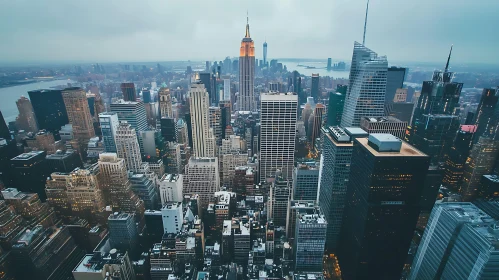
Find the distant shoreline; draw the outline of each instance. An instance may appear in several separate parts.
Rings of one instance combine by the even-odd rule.
[[[7,84],[0,84],[0,88],[4,88],[17,86],[30,84],[32,83],[36,83],[40,81],[36,80],[31,80],[29,81],[17,81],[11,82]]]

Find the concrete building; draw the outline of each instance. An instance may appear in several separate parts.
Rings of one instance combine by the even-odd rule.
[[[21,96],[16,102],[17,107],[20,114],[16,117],[16,125],[18,130],[23,130],[27,132],[31,132],[35,133],[39,130],[33,107],[29,99],[23,96]]]
[[[201,201],[201,205],[206,206],[209,202],[210,197],[216,192],[219,191],[220,186],[219,167],[218,158],[207,158],[191,157],[188,164],[185,169],[185,172],[183,193],[191,195],[198,194]]]
[[[47,168],[48,168],[50,172],[59,172],[68,173],[79,167],[82,167],[83,164],[77,152],[68,150],[64,152],[58,149],[55,153],[47,156],[46,159]]]
[[[266,179],[274,175],[277,170],[280,169],[286,178],[291,178],[293,169],[295,148],[296,124],[297,119],[298,99],[297,95],[290,93],[285,94],[273,93],[263,93],[261,96],[260,143],[259,171],[260,177],[260,182],[265,182]]]
[[[285,179],[280,171],[276,171],[274,179],[270,186],[270,194],[268,202],[268,219],[272,219],[275,226],[280,226],[285,227],[287,222],[286,221],[288,215],[289,205],[291,198],[291,190],[292,186],[290,181]]]
[[[320,208],[316,213],[312,214],[304,213],[297,213],[296,220],[295,239],[294,243],[295,259],[295,271],[321,272],[323,267],[323,260],[326,238],[327,223],[325,217],[320,212]]]
[[[402,89],[407,69],[405,68],[392,66],[387,69],[387,80],[386,85],[385,102],[387,103],[394,102],[396,96],[399,89]],[[405,99],[401,102],[405,102],[406,99]],[[405,89],[406,91],[407,93],[407,89]]]
[[[360,127],[370,134],[375,133],[388,133],[393,135],[401,139],[405,139],[406,130],[408,125],[408,123],[399,120],[393,117],[387,116],[389,117],[362,117]]]
[[[94,137],[95,135],[93,124],[93,120],[91,115],[85,91],[80,88],[67,88],[62,91],[62,95],[68,117],[69,123],[72,124],[73,134],[74,139],[78,142],[79,149],[83,149],[82,145],[86,145],[90,138]]]
[[[164,205],[168,202],[179,202],[183,200],[183,174],[164,174],[161,178],[159,182],[159,189],[161,204]]]
[[[124,159],[120,158],[114,153],[101,153],[99,156],[98,167],[99,165],[99,184],[106,202],[106,205],[110,205],[114,211],[122,211],[131,212],[140,211],[140,209],[144,207],[142,201],[140,201],[138,196],[133,192],[128,176]]]
[[[130,124],[125,121],[120,122],[116,131],[116,141],[117,153],[119,157],[125,159],[126,166],[128,171],[139,172],[143,169],[141,156],[140,149],[135,129]]]
[[[157,191],[155,182],[152,181],[150,176],[155,174],[135,174],[129,171],[128,178],[132,190],[139,198],[139,199],[143,201],[145,209],[156,209],[160,202]]]
[[[180,232],[183,222],[184,218],[183,217],[183,213],[182,202],[166,202],[161,209],[162,221],[163,225],[164,233],[171,233],[176,234]]]
[[[99,171],[98,165],[95,164],[86,169],[76,169],[69,174],[69,181],[67,185],[67,196],[70,203],[72,211],[77,212],[81,212],[88,211],[92,213],[99,212],[105,205],[101,189],[97,178]]]
[[[137,226],[135,223],[135,214],[115,212],[108,217],[109,240],[111,247],[119,250],[126,251],[134,251],[138,243],[138,237]]]
[[[193,149],[194,157],[211,157],[215,156],[215,141],[212,128],[210,130],[209,105],[209,97],[204,85],[200,83],[196,83],[191,85],[189,92],[189,97],[191,118]]]
[[[116,144],[116,133],[119,123],[118,118],[118,114],[115,112],[108,112],[99,114],[99,121],[101,129],[102,136],[102,140],[104,145],[105,152],[110,153],[117,153]]]
[[[346,127],[359,126],[362,117],[377,116],[382,116],[384,112],[384,107],[386,91],[388,62],[386,56],[379,56],[373,51],[355,41],[349,79],[348,93],[345,99],[345,105],[341,121],[341,127]]]
[[[298,162],[296,166],[293,171],[293,200],[316,200],[318,195],[319,175],[319,163],[315,162]]]
[[[73,269],[72,273],[75,280],[102,280],[107,278],[105,277],[110,277],[122,280],[136,280],[135,273],[129,257],[129,253],[125,251],[118,251],[115,249],[110,249],[103,252],[97,252],[94,254],[88,254],[83,257],[78,265]]]
[[[52,173],[48,179],[47,179],[45,191],[47,196],[47,201],[54,210],[58,217],[70,217],[72,214],[71,204],[68,198],[67,193],[67,185],[70,178],[68,173]]]
[[[9,171],[13,179],[13,185],[17,187],[21,191],[26,192],[37,193],[42,201],[45,201],[46,196],[44,190],[46,178],[50,175],[46,167],[46,153],[43,151],[32,151],[34,152],[24,153],[10,159],[10,167]]]
[[[162,87],[159,91],[158,94],[159,99],[160,115],[161,118],[165,117],[168,118],[174,118],[173,114],[172,103],[172,98],[170,93],[170,89]]]

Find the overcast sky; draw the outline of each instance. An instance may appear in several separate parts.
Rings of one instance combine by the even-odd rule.
[[[216,60],[221,60],[227,56],[237,56],[241,39],[244,35],[247,9],[249,14],[251,36],[255,42],[257,57],[262,57],[262,43],[267,40],[269,58],[332,58],[350,60],[354,40],[362,41],[366,0],[174,0],[42,0],[1,0],[0,5],[0,62],[65,61],[109,62],[116,61]],[[440,62],[445,61],[450,45],[454,44],[453,62],[499,64],[499,0],[371,0],[366,41],[367,46],[382,55],[387,55],[389,61],[401,61]]]

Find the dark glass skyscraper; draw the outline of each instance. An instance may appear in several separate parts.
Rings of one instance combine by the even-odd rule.
[[[44,129],[52,133],[56,140],[60,139],[59,134],[61,127],[69,123],[69,121],[61,90],[37,90],[33,91],[29,91],[28,93],[38,124],[39,130]]]
[[[136,92],[134,83],[122,83],[121,86],[122,93],[123,95],[123,99],[126,101],[136,101]]]
[[[3,116],[2,112],[0,110],[0,138],[5,138],[3,139],[10,140],[11,138],[10,131],[7,125]]]
[[[313,97],[316,102],[318,101],[320,93],[319,90],[319,78],[320,80],[319,74],[312,74],[311,83],[311,97]]]
[[[431,157],[431,164],[436,165],[443,160],[445,146],[449,148],[455,135],[459,128],[459,118],[455,113],[455,109],[458,105],[463,83],[452,82],[453,73],[448,71],[448,63],[444,72],[438,71],[434,72],[432,81],[424,81],[419,99],[415,109],[408,139],[410,143]]]
[[[385,98],[385,103],[392,103],[397,89],[403,87],[403,84],[406,72],[406,68],[396,67],[393,66],[388,68],[387,77],[386,91]]]
[[[469,155],[471,147],[471,143],[474,133],[476,129],[476,126],[472,126],[464,125],[466,126],[461,126],[461,128],[456,135],[451,148],[447,152],[445,156],[444,173],[442,181],[442,184],[447,187],[454,191],[457,191],[463,177],[464,167],[466,161]]]
[[[475,124],[477,125],[477,129],[473,139],[473,143],[478,142],[479,137],[483,136],[488,137],[492,137],[493,139],[497,139],[499,116],[499,108],[498,104],[499,96],[498,97],[499,89],[484,88],[481,97],[475,116]]]
[[[329,95],[329,102],[327,110],[327,122],[328,126],[339,126],[341,123],[341,119],[343,112],[345,98],[345,94],[344,93],[336,92],[330,92]]]
[[[367,138],[359,138],[355,139],[349,180],[348,184],[345,209],[340,237],[338,254],[343,280],[360,279],[382,279],[391,280],[400,279],[401,274],[420,211],[420,203],[423,186],[429,164],[429,157],[411,146],[390,134],[372,134]]]

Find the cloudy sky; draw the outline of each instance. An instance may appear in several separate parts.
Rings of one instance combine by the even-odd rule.
[[[1,0],[0,5],[0,62],[73,61],[103,62],[120,61],[211,60],[220,60],[227,56],[236,56],[246,23],[246,10],[249,14],[251,35],[254,40],[258,57],[262,52],[261,44],[267,39],[269,58],[321,58],[350,59],[354,40],[361,41],[363,29],[366,0],[164,0],[9,0]],[[401,61],[440,62],[445,60],[450,45],[454,44],[453,62],[499,64],[499,16],[499,0],[371,0],[366,45],[380,54],[388,56],[389,61]]]

